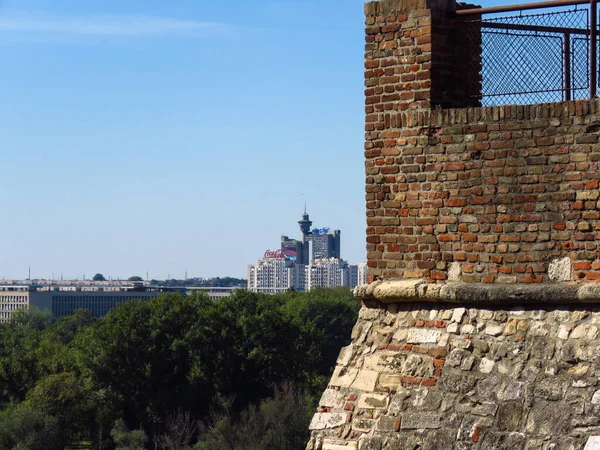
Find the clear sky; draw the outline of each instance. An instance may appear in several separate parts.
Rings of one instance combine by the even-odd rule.
[[[3,214],[0,223],[0,277],[25,278],[30,265],[33,278],[92,276],[96,271],[115,278],[149,274],[151,278],[194,276],[246,276],[246,264],[256,262],[267,248],[278,248],[281,234],[300,237],[298,224],[305,200],[315,226],[342,229],[342,256],[353,264],[365,260],[365,221],[363,159],[363,0],[101,0],[0,0],[0,129],[1,135],[0,196]]]
[[[298,224],[305,200],[314,225],[342,229],[342,257],[354,263],[365,260],[363,145],[363,1],[163,0],[2,0],[0,7],[0,127],[1,135],[0,196],[3,214],[0,223],[0,277],[25,278],[30,264],[33,278],[92,276],[96,271],[112,277],[145,276],[147,270],[151,278],[194,276],[246,276],[246,264],[256,262],[267,248],[278,248],[281,234],[300,237]]]

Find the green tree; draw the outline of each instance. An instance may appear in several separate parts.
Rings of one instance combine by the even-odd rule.
[[[105,277],[101,273],[97,273],[93,276],[92,281],[106,281]]]
[[[90,311],[86,309],[77,309],[73,316],[65,317],[61,317],[51,326],[46,328],[43,332],[40,339],[36,353],[39,363],[39,368],[42,374],[49,375],[73,370],[75,363],[75,353],[72,343],[78,333],[95,323],[96,319]]]
[[[179,407],[195,410],[210,399],[202,383],[203,375],[195,365],[194,349],[190,347],[189,334],[201,322],[199,312],[212,303],[205,294],[196,294],[185,297],[179,294],[172,294],[158,297],[146,302],[130,301],[115,309],[77,337],[78,363],[83,373],[88,376],[99,390],[106,392],[113,405],[122,410],[125,422],[131,429],[137,429],[143,424],[149,436],[153,435],[169,413]]]
[[[348,344],[350,340],[351,331],[356,321],[360,306],[348,288],[340,288],[338,289],[318,289],[305,293],[286,293],[284,308],[287,319],[295,330],[295,338],[293,342],[293,350],[289,354],[302,354],[303,358],[295,358],[293,372],[297,377],[296,382],[306,387],[315,395],[320,394],[326,386],[327,381],[332,373],[340,348]]]
[[[88,433],[93,427],[97,406],[95,392],[87,387],[84,381],[71,372],[66,372],[47,376],[39,381],[36,386],[28,392],[25,404],[48,415],[56,420],[61,436],[61,442],[71,442],[74,438],[83,436],[89,438]]]
[[[0,325],[0,406],[4,403],[10,403],[23,401],[28,390],[36,384],[40,376],[38,356],[36,352],[43,332],[50,324],[48,314],[33,309],[28,311],[24,310],[14,312],[9,323]]]
[[[0,413],[0,448],[4,450],[59,450],[64,448],[64,444],[61,438],[58,425],[56,419],[35,409],[21,405],[16,405],[8,408]]]
[[[290,405],[300,412],[298,402],[310,410],[316,394],[320,394],[333,369],[339,348],[347,343],[358,312],[358,304],[347,289],[313,291],[308,293],[294,292],[273,296],[239,290],[229,297],[212,302],[204,293],[164,295],[145,302],[128,301],[97,321],[88,310],[77,310],[73,316],[52,321],[49,315],[33,311],[16,311],[10,323],[0,324],[0,412],[0,418],[8,424],[0,437],[0,448],[29,448],[17,430],[29,430],[32,437],[55,434],[62,445],[76,445],[82,439],[99,448],[116,443],[123,449],[150,446],[145,437],[149,435],[160,448],[182,448],[195,440],[199,419],[211,425],[202,432],[201,445],[219,450],[220,434],[229,443],[227,448],[293,449],[305,436],[307,416],[285,409]],[[290,381],[305,393],[286,397],[273,388]],[[232,399],[224,412],[208,420],[207,416],[224,397]],[[26,421],[22,410],[31,412],[32,422]],[[115,426],[115,419],[124,418],[123,427]],[[106,442],[109,429],[118,433]]]
[[[314,410],[309,397],[302,392],[296,392],[289,384],[280,389],[276,390],[274,397],[262,400],[258,406],[250,405],[239,414],[232,410],[231,403],[225,403],[224,408],[218,413],[213,413],[211,425],[205,425],[194,450],[303,450],[308,439],[308,426]]]
[[[295,356],[287,354],[293,346],[294,330],[289,327],[282,312],[283,298],[257,294],[246,291],[238,291],[233,295],[213,303],[210,308],[204,310],[193,340],[193,346],[201,357],[198,364],[209,378],[215,392],[224,397],[235,395],[235,408],[241,408],[251,402],[257,401],[271,394],[273,385],[287,379],[291,372],[290,362]]]
[[[114,450],[143,450],[148,439],[145,433],[142,429],[132,430],[130,431],[127,427],[123,418],[116,421],[110,434],[116,446]]]
[[[132,276],[128,278],[128,281],[137,282],[139,282],[143,281],[143,278],[139,276]]]

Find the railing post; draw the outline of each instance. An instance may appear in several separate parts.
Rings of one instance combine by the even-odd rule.
[[[564,37],[564,45],[563,49],[564,67],[564,101],[571,101],[571,62],[570,39],[570,34],[565,32]]]
[[[596,0],[590,0],[590,97],[593,98],[597,96],[597,11]]]

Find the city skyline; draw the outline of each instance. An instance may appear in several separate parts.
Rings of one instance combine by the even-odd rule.
[[[143,280],[160,279],[175,279],[204,278],[210,278],[220,276],[233,276],[239,278],[244,278],[243,276],[239,276],[228,273],[216,275],[190,274],[186,268],[182,277],[170,272],[164,277],[155,277],[150,275],[149,270],[142,273],[134,273],[125,276],[121,275],[114,275],[109,271],[105,272],[99,271],[88,273],[83,272],[74,276],[66,276],[62,272],[58,274],[53,271],[51,277],[37,276],[30,265],[27,269],[26,276],[16,277],[9,277],[0,275],[0,280],[52,280],[57,281],[66,280],[70,280],[74,281],[79,280],[91,280],[95,274],[101,273],[107,280],[126,280],[130,277],[135,276],[140,276]],[[315,251],[313,247],[315,238],[326,237],[328,233],[339,238],[341,231],[339,228],[330,233],[331,227],[315,227],[310,231],[310,224],[303,232],[301,226],[297,231],[296,235],[292,234],[288,236],[281,235],[281,239],[291,237],[292,240],[307,232],[311,235],[310,244],[310,260],[314,259]],[[257,258],[257,262],[261,258],[272,249],[267,247],[265,251]],[[302,219],[308,219],[306,205]],[[336,257],[340,258],[340,249],[338,248]],[[360,263],[364,261],[355,261],[347,260],[352,263]],[[281,249],[275,246],[277,252]],[[283,246],[283,242],[280,242],[280,246]],[[326,257],[326,255],[318,256],[319,257]],[[339,239],[337,245],[340,246]]]

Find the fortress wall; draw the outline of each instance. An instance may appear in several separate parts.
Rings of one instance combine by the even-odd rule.
[[[349,345],[341,351],[335,371],[311,424],[311,438],[306,450],[479,449],[600,450],[600,283],[600,233],[599,147],[600,101],[594,100],[523,106],[481,107],[475,95],[482,81],[465,73],[479,73],[482,55],[472,54],[451,14],[457,6],[450,0],[384,0],[366,3],[365,92],[365,147],[368,283],[354,292],[363,305]]]
[[[528,306],[498,307],[436,305],[417,303],[382,303],[367,301],[361,311],[359,319],[352,333],[352,343],[341,351],[334,374],[319,403],[320,407],[311,424],[313,435],[308,449],[336,450],[449,449],[530,449],[582,449],[590,436],[600,435],[600,338],[600,308]]]

